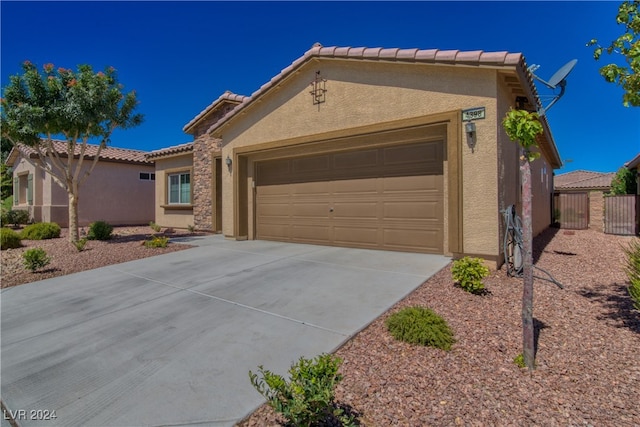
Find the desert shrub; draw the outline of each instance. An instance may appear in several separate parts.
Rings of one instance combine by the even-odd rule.
[[[190,233],[193,233],[195,230],[195,226],[193,225],[189,225],[188,224],[187,229]]]
[[[162,231],[161,230],[161,226],[152,221],[151,220],[150,224],[149,224],[153,231],[158,232]]]
[[[293,364],[289,370],[289,382],[283,377],[259,366],[260,377],[250,371],[249,376],[252,384],[256,390],[266,398],[270,406],[284,417],[291,426],[311,426],[334,425],[336,421],[345,426],[355,425],[354,416],[347,413],[335,403],[335,387],[342,379],[342,375],[337,372],[343,360],[329,354],[323,354],[313,359],[308,359],[301,357],[298,362]]]
[[[34,248],[26,250],[23,254],[24,265],[29,271],[33,272],[49,264],[51,260],[47,255],[45,251],[41,248]]]
[[[517,366],[521,368],[525,368],[526,367],[526,363],[525,363],[523,354],[521,353],[520,353],[513,359],[513,363],[517,365]]]
[[[89,240],[86,238],[82,238],[78,240],[73,242],[72,242],[75,248],[80,252],[84,250],[87,242]]]
[[[489,269],[483,264],[483,260],[479,258],[464,257],[454,262],[451,268],[453,279],[463,290],[476,294],[480,294],[485,291],[485,287],[482,281],[483,278],[489,275]]]
[[[89,229],[87,235],[87,239],[92,240],[101,240],[99,241],[109,240],[112,238],[113,226],[104,221],[97,221],[89,224]]]
[[[624,248],[626,259],[625,271],[626,271],[630,284],[628,291],[633,301],[635,308],[640,311],[640,239],[635,239],[630,242],[628,246]]]
[[[452,331],[444,319],[428,308],[416,306],[405,308],[391,315],[386,321],[387,328],[394,338],[409,343],[435,347],[445,350],[450,350],[451,346],[455,341]]]
[[[54,223],[46,222],[37,223],[26,226],[22,231],[20,235],[21,238],[27,240],[40,240],[51,239],[60,237],[61,228],[58,224]]]
[[[163,248],[167,247],[169,240],[169,238],[165,236],[154,236],[152,239],[144,242],[144,245],[149,248]]]
[[[9,224],[16,226],[20,224],[28,224],[30,220],[29,212],[27,210],[23,210],[17,209],[19,210],[10,210],[2,212],[0,219],[0,221],[4,227]]]
[[[2,250],[9,249],[17,248],[21,246],[21,240],[19,234],[10,228],[2,227],[0,230],[0,247]]]

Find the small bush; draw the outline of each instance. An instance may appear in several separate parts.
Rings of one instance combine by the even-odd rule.
[[[23,254],[24,264],[27,269],[33,272],[49,264],[51,259],[47,255],[43,249],[39,248],[34,248],[26,250]]]
[[[87,234],[87,239],[92,240],[98,240],[103,241],[112,239],[113,226],[104,221],[97,221],[89,224],[89,230]]]
[[[26,210],[9,210],[1,213],[0,221],[4,227],[5,226],[11,224],[15,227],[16,226],[22,224],[28,224],[30,220],[29,212]]]
[[[521,368],[525,368],[526,366],[524,359],[524,357],[522,353],[520,353],[514,358],[513,363],[517,365],[517,366]]]
[[[302,358],[289,369],[289,382],[281,376],[259,366],[259,372],[262,378],[250,371],[249,376],[252,384],[256,390],[266,398],[270,406],[284,417],[291,426],[310,426],[333,425],[338,421],[339,425],[348,426],[355,425],[354,417],[346,412],[334,402],[336,385],[342,380],[342,376],[338,372],[342,359],[328,354],[323,354],[311,360]]]
[[[193,225],[188,225],[187,228],[190,233],[193,233],[195,230],[195,226]]]
[[[154,236],[151,240],[143,242],[145,246],[149,248],[163,248],[167,247],[169,240],[169,238],[165,236]]]
[[[60,237],[61,229],[59,225],[55,223],[44,222],[42,223],[37,223],[26,226],[22,231],[20,235],[21,238],[27,240],[40,240],[51,239]]]
[[[0,230],[0,246],[1,250],[10,249],[21,247],[21,240],[19,234],[10,228],[2,227]]]
[[[626,257],[626,263],[625,268],[630,284],[628,291],[633,301],[635,308],[640,311],[640,239],[633,239],[624,250]]]
[[[78,251],[79,252],[83,251],[85,248],[86,244],[88,240],[87,238],[82,238],[74,242],[73,243],[73,244]]]
[[[450,350],[451,346],[455,341],[452,331],[444,319],[428,308],[415,306],[405,308],[391,315],[386,321],[386,326],[393,337],[399,340],[414,344],[436,347],[445,350]]]
[[[453,265],[451,269],[454,281],[463,289],[468,292],[476,294],[480,294],[485,291],[485,287],[482,281],[482,279],[489,275],[489,269],[483,264],[483,260],[479,258],[464,257],[464,258],[454,261]]]
[[[152,221],[151,220],[150,224],[149,224],[153,231],[158,232],[162,231],[161,230],[161,226],[157,224]]]

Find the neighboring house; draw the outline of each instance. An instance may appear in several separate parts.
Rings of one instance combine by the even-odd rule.
[[[259,239],[366,248],[443,254],[456,257],[466,255],[479,256],[496,265],[502,264],[504,227],[501,213],[508,205],[520,205],[519,145],[509,140],[500,123],[510,107],[534,110],[540,101],[530,72],[521,53],[475,51],[326,47],[317,44],[248,97],[225,93],[184,127],[194,138],[194,142],[150,153],[148,158],[156,161],[156,221],[161,225],[179,227],[192,221],[197,229],[219,231],[232,240]],[[550,226],[553,171],[562,164],[547,121],[543,116],[544,134],[538,138],[542,157],[532,164],[534,234]]]
[[[91,174],[80,186],[79,193],[78,222],[80,226],[85,226],[96,220],[104,220],[113,225],[126,225],[147,224],[154,219],[154,202],[155,168],[153,162],[145,158],[146,152],[112,147],[101,149],[99,161]],[[68,226],[68,196],[66,191],[54,181],[50,174],[35,166],[39,156],[35,150],[26,146],[20,145],[13,148],[9,154],[6,163],[13,168],[14,196],[14,209],[28,210],[34,221],[54,222],[64,227]],[[88,145],[83,166],[87,170],[97,151],[97,145]],[[61,157],[66,157],[66,142],[56,140],[53,145]]]
[[[607,173],[580,170],[557,175],[554,179],[554,208],[556,219],[563,228],[588,228],[603,231],[604,223],[604,195],[610,192],[612,179],[616,176],[614,172]]]

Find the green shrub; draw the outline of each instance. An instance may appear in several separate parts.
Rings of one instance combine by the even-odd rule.
[[[167,247],[169,240],[169,238],[165,236],[154,236],[152,239],[144,242],[144,245],[149,248],[163,248]]]
[[[522,353],[520,353],[514,358],[513,363],[517,365],[517,366],[521,368],[525,368],[526,366],[524,359],[524,357]]]
[[[253,387],[266,398],[270,406],[284,417],[291,426],[314,426],[335,425],[336,421],[345,426],[355,425],[354,416],[347,413],[334,402],[335,396],[335,386],[342,380],[342,376],[338,372],[342,360],[329,354],[323,354],[311,360],[300,357],[298,362],[293,364],[289,370],[289,382],[281,376],[259,366],[259,372],[262,378],[250,371],[249,376]]]
[[[452,331],[444,319],[431,310],[424,307],[415,306],[405,308],[391,315],[386,321],[386,326],[393,337],[399,340],[414,344],[436,347],[445,350],[450,350],[451,346],[455,341]]]
[[[99,241],[109,240],[112,238],[113,226],[104,221],[97,221],[90,224],[87,236],[88,240],[101,240]]]
[[[489,269],[483,264],[483,260],[479,258],[465,257],[455,261],[451,269],[454,281],[464,290],[475,294],[480,294],[485,291],[485,287],[482,281],[483,278],[489,275]]]
[[[628,291],[633,301],[635,308],[640,311],[640,239],[633,239],[625,249],[626,263],[625,268],[630,284]]]
[[[58,224],[46,222],[37,223],[26,226],[22,231],[20,235],[21,238],[27,240],[42,240],[56,238],[60,237],[61,228]]]
[[[78,251],[80,252],[84,250],[87,242],[89,240],[86,238],[82,238],[74,242],[73,243],[73,244]]]
[[[43,249],[39,248],[33,248],[26,250],[23,254],[24,264],[27,269],[33,272],[49,264],[51,260]]]
[[[9,210],[1,213],[0,221],[4,227],[9,224],[16,226],[20,224],[28,224],[30,220],[29,212],[26,210]]]
[[[9,249],[17,248],[21,246],[21,240],[19,234],[10,228],[2,227],[0,230],[0,247],[2,250]]]
[[[193,225],[189,225],[188,224],[187,229],[190,233],[193,233],[195,230],[195,226]]]
[[[152,221],[151,220],[150,224],[149,224],[153,231],[158,232],[162,231],[161,230],[161,226]]]

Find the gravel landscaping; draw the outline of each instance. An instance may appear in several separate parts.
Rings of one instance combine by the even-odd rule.
[[[640,426],[640,365],[637,358],[640,345],[640,313],[634,309],[626,290],[623,248],[633,238],[608,235],[590,230],[570,231],[551,228],[535,239],[534,254],[537,264],[565,286],[563,290],[544,280],[536,280],[534,310],[537,328],[537,369],[531,373],[514,365],[513,360],[522,350],[521,307],[522,279],[508,277],[504,270],[492,271],[485,283],[489,292],[483,296],[469,294],[453,284],[449,267],[443,269],[336,351],[344,361],[341,369],[344,379],[337,389],[337,400],[359,414],[363,426],[483,426],[487,425],[566,426]],[[171,242],[167,248],[148,248],[141,244],[155,233],[148,227],[128,227],[114,229],[115,238],[108,242],[89,241],[85,251],[79,253],[66,239],[66,229],[58,240],[23,241],[24,248],[1,251],[2,288],[182,249],[190,246]],[[398,342],[386,331],[384,320],[404,306],[427,306],[444,318],[455,333],[456,341],[450,352]],[[30,247],[42,247],[53,260],[42,272],[30,273],[22,265],[22,253]],[[244,426],[279,426],[282,420],[265,404],[239,425]],[[174,235],[187,233],[177,230]]]
[[[551,228],[535,239],[534,253],[538,266],[545,269],[564,285],[564,290],[547,281],[535,280],[534,315],[537,327],[537,369],[531,373],[514,365],[513,360],[522,350],[521,308],[522,279],[508,277],[504,270],[494,271],[484,280],[490,294],[482,296],[472,295],[453,285],[449,268],[445,268],[354,337],[335,353],[344,360],[341,370],[345,380],[337,387],[337,400],[359,413],[361,424],[367,426],[483,426],[490,425],[539,426],[640,426],[640,367],[638,356],[640,345],[640,313],[634,310],[626,289],[627,283],[622,267],[624,260],[622,247],[630,241],[630,237],[607,235],[590,230],[570,231]],[[384,326],[384,319],[401,308],[415,305],[428,307],[445,318],[454,331],[457,341],[449,352],[402,343],[393,339]],[[281,420],[265,404],[239,425],[245,426],[277,426]]]
[[[69,229],[62,229],[60,238],[45,240],[22,240],[22,248],[1,250],[1,287],[4,288],[110,265],[190,248],[190,245],[171,243],[165,248],[149,248],[144,246],[144,241],[149,240],[154,235],[178,236],[193,234],[183,230],[164,230],[160,233],[155,233],[148,225],[138,227],[114,227],[112,239],[107,241],[89,240],[83,251],[79,252],[67,239]],[[51,259],[50,264],[40,270],[33,273],[23,267],[23,253],[30,248],[43,248]],[[86,234],[86,228],[81,229],[81,235]]]

